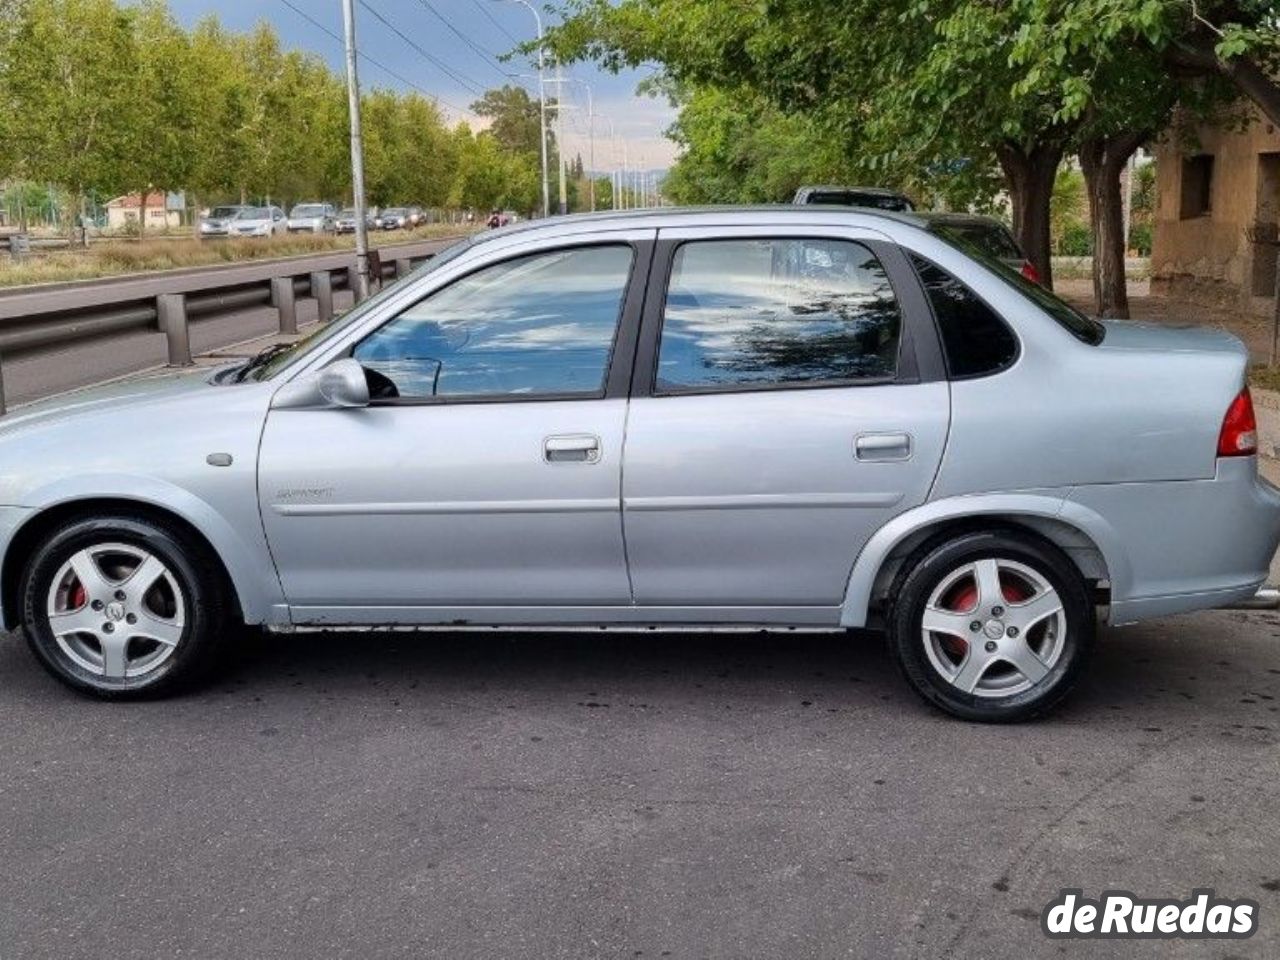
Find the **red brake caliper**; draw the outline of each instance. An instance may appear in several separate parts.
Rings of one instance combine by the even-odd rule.
[[[70,610],[77,610],[85,604],[87,599],[87,595],[83,585],[77,582],[70,596]]]
[[[978,599],[978,593],[976,585],[973,581],[967,580],[954,588],[948,597],[944,598],[943,605],[945,609],[960,613],[975,611]],[[969,645],[965,638],[949,634],[942,634],[939,639],[947,653],[959,660],[965,656]]]
[[[977,616],[978,593],[976,584],[971,580],[967,580],[955,588],[943,603],[944,608],[957,613],[966,613],[973,610]],[[1011,579],[1001,578],[1001,591],[1006,603],[1019,603],[1027,599],[1029,595],[1021,584]],[[945,633],[940,639],[944,647],[952,656],[963,658],[967,650],[968,643],[964,638]]]

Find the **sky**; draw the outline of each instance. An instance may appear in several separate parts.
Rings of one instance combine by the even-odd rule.
[[[504,63],[497,58],[535,35],[535,21],[529,9],[510,0],[356,0],[357,44],[363,55],[359,67],[362,87],[380,86],[403,90],[415,89],[436,97],[448,118],[483,126],[467,109],[484,89],[518,82],[537,95],[536,65],[524,57]],[[595,105],[595,167],[601,171],[620,165],[624,146],[631,168],[665,168],[671,164],[676,148],[662,133],[676,115],[665,99],[636,95],[636,86],[650,71],[644,69],[614,75],[584,63],[566,68],[566,75],[591,84]],[[286,47],[309,51],[323,57],[335,71],[343,71],[342,21],[340,0],[168,0],[176,17],[188,27],[211,13],[230,29],[247,30],[263,19],[271,23]],[[581,152],[585,163],[589,156],[587,96],[582,83],[566,83],[565,141],[567,153]],[[548,25],[555,15],[533,0]],[[557,85],[547,82],[547,96],[555,96]]]

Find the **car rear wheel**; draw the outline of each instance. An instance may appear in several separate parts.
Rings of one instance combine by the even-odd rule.
[[[1095,633],[1094,613],[1087,584],[1076,567],[1058,548],[1031,535],[1015,531],[972,532],[926,545],[904,564],[891,593],[890,640],[900,666],[909,682],[925,699],[953,715],[972,720],[1001,722],[1025,719],[1051,710],[1070,690],[1084,667]]]
[[[179,528],[139,517],[118,516],[74,519],[52,532],[35,551],[19,585],[23,626],[29,645],[49,672],[77,690],[104,697],[119,698],[167,693],[206,674],[231,624],[229,596],[219,564],[206,547]]]

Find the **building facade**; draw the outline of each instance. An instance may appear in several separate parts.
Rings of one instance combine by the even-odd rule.
[[[175,209],[170,195],[158,191],[147,195],[146,204],[146,229],[150,230],[180,227],[182,223],[180,208]],[[108,230],[123,230],[131,223],[137,224],[141,215],[142,203],[141,195],[136,193],[111,199],[106,205]]]
[[[1202,127],[1194,137],[1165,136],[1156,149],[1157,175],[1152,258],[1152,292],[1197,301],[1232,306],[1261,314],[1270,312],[1275,294],[1280,235],[1280,132],[1256,110],[1245,130]]]

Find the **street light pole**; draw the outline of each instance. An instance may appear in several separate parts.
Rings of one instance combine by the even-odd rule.
[[[547,144],[547,122],[545,88],[543,33],[542,20],[536,8],[527,0],[509,0],[527,7],[533,15],[537,26],[540,121],[540,149],[542,188],[542,211],[544,218],[550,215],[550,207]]]
[[[354,0],[343,0],[343,11],[349,111],[353,203],[355,210],[356,269],[354,297],[358,303],[369,296],[369,266],[367,229],[359,87],[357,71],[357,52],[355,28]]]
[[[560,62],[557,59],[556,71],[557,97],[556,101],[557,155],[559,196],[558,211],[561,216],[568,214],[567,203],[567,192],[564,149],[565,142],[563,120],[564,111],[563,106],[564,95],[563,90],[564,81]]]
[[[588,162],[589,172],[588,179],[590,209],[593,213],[596,209],[595,182],[593,174],[595,166],[594,146],[595,142],[594,131],[594,108],[593,91],[590,83],[575,77],[565,78],[570,82],[581,84],[586,90],[588,102],[589,154]]]

